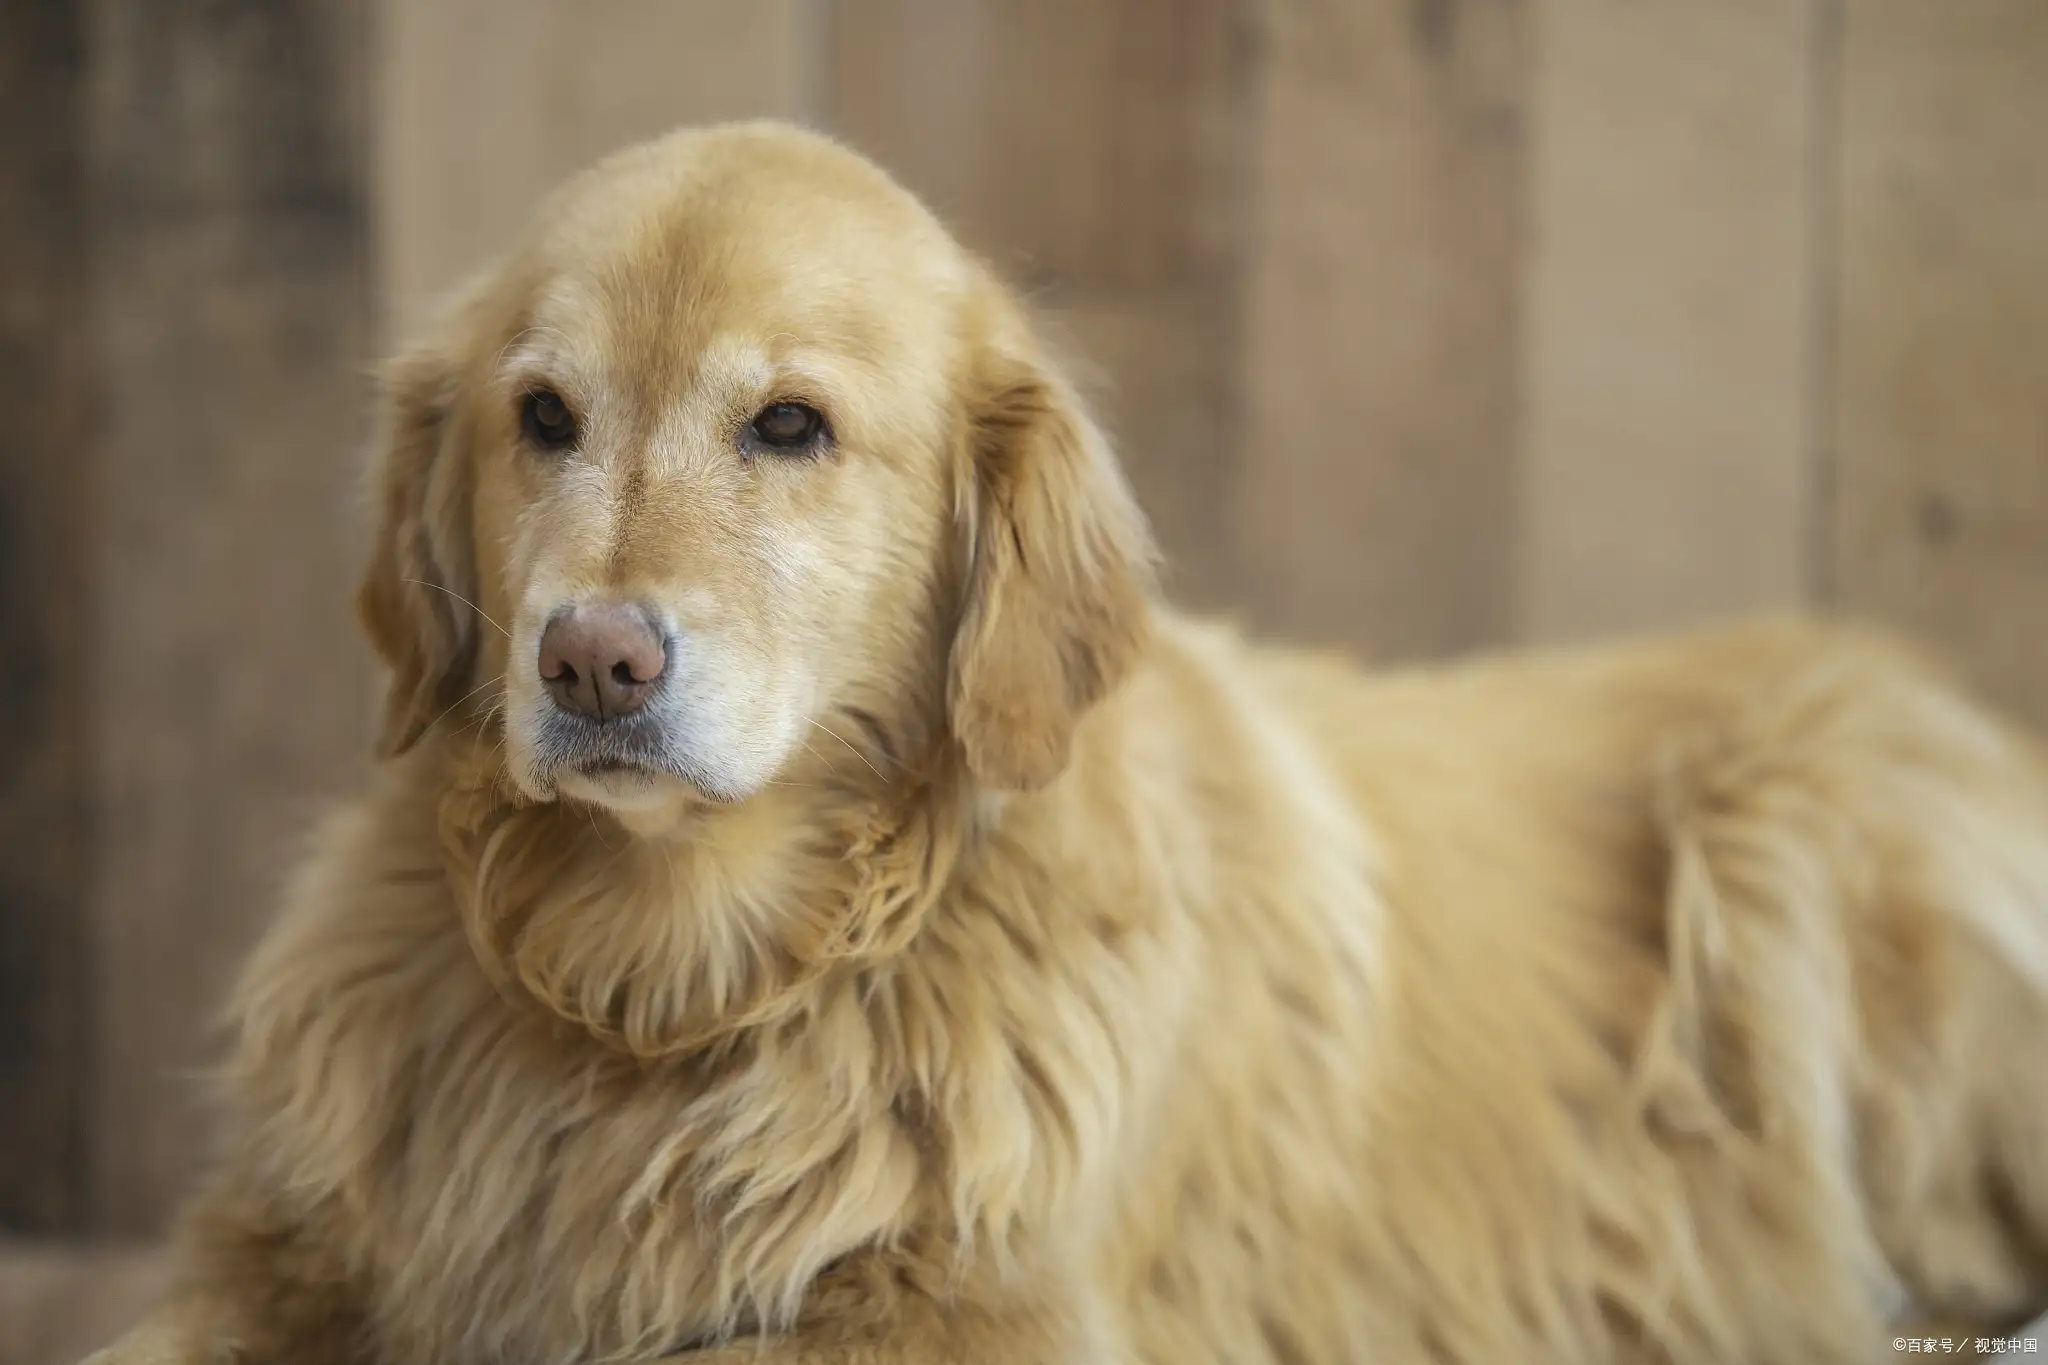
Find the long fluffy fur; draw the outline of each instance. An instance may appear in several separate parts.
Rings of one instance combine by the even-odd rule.
[[[1869,1363],[1912,1311],[2000,1324],[2039,1302],[2048,1208],[2048,779],[2032,746],[1895,643],[1846,629],[1775,620],[1640,645],[1370,675],[1336,658],[1263,648],[1163,607],[1107,450],[1002,297],[973,293],[981,321],[930,345],[954,403],[929,484],[932,531],[890,560],[924,627],[881,636],[884,670],[817,718],[834,741],[780,782],[665,832],[523,791],[509,777],[492,708],[443,724],[451,659],[487,679],[506,647],[374,576],[365,607],[395,669],[393,763],[326,831],[237,995],[231,1148],[187,1224],[184,1284],[109,1362],[571,1363],[653,1359],[845,1362],[1695,1365]],[[852,157],[785,130],[708,133],[817,169]],[[433,559],[448,534],[387,527],[414,579],[474,573]],[[394,474],[400,524],[451,475]],[[605,174],[648,176],[701,144],[682,138]],[[401,446],[459,402],[445,377],[422,384],[444,408],[399,423]],[[454,349],[464,373],[503,345],[486,327]]]

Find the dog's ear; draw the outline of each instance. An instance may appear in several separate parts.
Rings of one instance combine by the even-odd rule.
[[[435,721],[465,695],[477,643],[474,572],[468,525],[470,489],[458,402],[462,354],[443,340],[407,350],[384,368],[382,425],[374,468],[377,525],[370,560],[357,594],[357,612],[374,646],[391,671],[378,752],[387,757],[409,750]]]
[[[1067,763],[1074,730],[1085,712],[1120,681],[1142,647],[1154,594],[1154,554],[1149,534],[1109,447],[1017,304],[991,286],[967,393],[959,506],[967,543],[965,597],[950,653],[948,706],[951,728],[976,779],[1007,791],[1037,789],[1057,778]]]

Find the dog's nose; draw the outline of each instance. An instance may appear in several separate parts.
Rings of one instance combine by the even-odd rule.
[[[559,707],[599,721],[627,716],[641,708],[661,677],[666,663],[665,641],[648,613],[637,607],[620,604],[582,604],[557,613],[546,626],[540,642],[538,664],[541,679]]]

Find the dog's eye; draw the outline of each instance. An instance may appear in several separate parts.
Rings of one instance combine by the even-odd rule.
[[[769,405],[756,414],[750,426],[751,435],[756,443],[772,450],[790,452],[810,449],[827,434],[825,421],[821,413],[809,405],[796,402],[778,402]]]
[[[573,446],[578,434],[576,419],[560,396],[548,389],[537,389],[527,393],[522,403],[522,427],[527,438],[543,448],[558,450]]]

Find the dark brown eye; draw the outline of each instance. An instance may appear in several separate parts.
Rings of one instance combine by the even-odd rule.
[[[559,395],[548,389],[537,389],[527,392],[522,405],[522,427],[527,439],[546,449],[559,450],[573,446],[579,432],[575,418]]]
[[[808,451],[828,435],[823,415],[809,405],[796,402],[778,402],[763,408],[753,419],[749,430],[756,444],[780,452]]]

